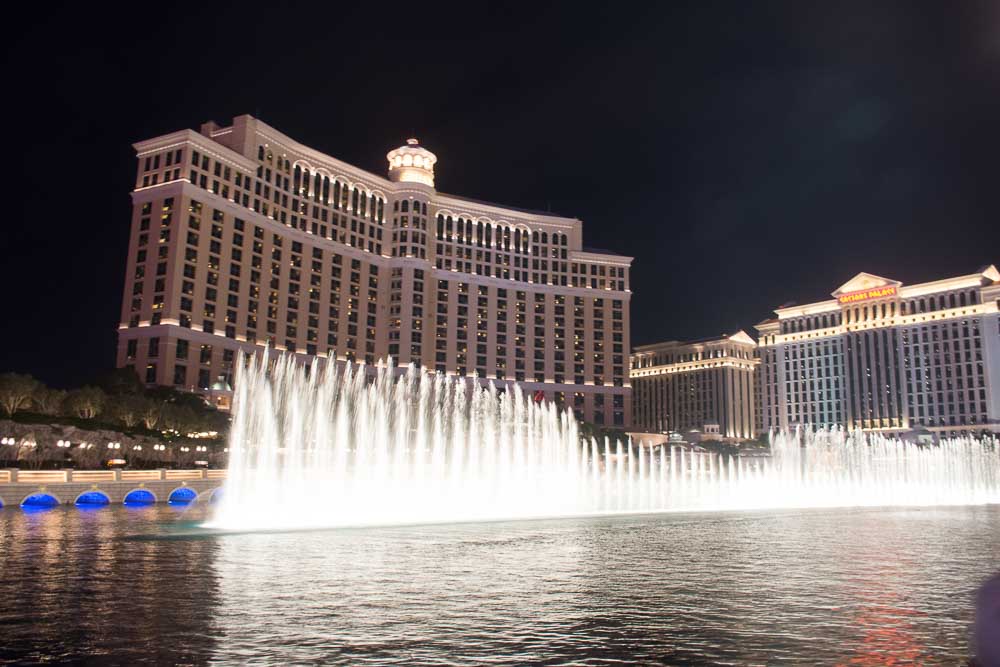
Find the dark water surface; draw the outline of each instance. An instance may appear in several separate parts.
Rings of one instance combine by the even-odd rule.
[[[45,511],[0,510],[0,657],[9,662],[89,662],[93,664],[527,664],[884,664],[888,663],[960,664],[968,658],[975,588],[1000,567],[1000,507],[828,510],[669,515],[289,533],[170,537],[203,510],[157,506],[138,509],[60,507]]]

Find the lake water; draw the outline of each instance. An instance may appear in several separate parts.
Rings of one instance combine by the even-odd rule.
[[[286,533],[186,536],[204,510],[161,506],[84,510],[66,506],[44,511],[0,510],[0,659],[10,662],[63,662],[187,664],[380,664],[782,664],[957,664],[967,659],[975,589],[1000,567],[1000,506],[679,514]]]

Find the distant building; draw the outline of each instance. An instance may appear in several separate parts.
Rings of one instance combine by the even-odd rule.
[[[830,300],[776,309],[776,317],[758,324],[760,364],[757,377],[757,431],[805,424],[821,426],[842,425],[851,430],[899,432],[910,429],[925,429],[938,434],[1000,432],[1000,273],[993,265],[972,274],[907,286],[898,281],[862,272],[834,291]]]
[[[707,434],[708,438],[745,439],[754,437],[754,369],[758,362],[755,356],[756,342],[742,330],[735,334],[693,342],[668,342],[636,347],[631,357],[630,374],[633,391],[633,430],[660,433],[673,431],[684,432],[694,429]]]
[[[631,410],[627,363],[629,351],[630,257],[584,248],[581,220],[483,202],[438,191],[434,182],[437,157],[414,139],[388,153],[387,176],[365,171],[298,142],[257,119],[244,115],[225,128],[208,122],[199,131],[182,130],[136,143],[138,161],[119,335],[117,365],[135,369],[143,382],[203,392],[224,406],[237,351],[261,351],[264,346],[319,362],[374,361],[390,355],[400,363],[480,381],[519,381],[528,393],[570,406],[581,419],[603,425],[625,425]]]

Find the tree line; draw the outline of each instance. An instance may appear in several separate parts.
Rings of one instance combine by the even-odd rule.
[[[181,435],[214,431],[223,436],[228,427],[228,416],[218,411],[198,395],[165,387],[145,388],[134,373],[126,369],[116,369],[105,376],[98,383],[70,390],[51,388],[30,375],[13,373],[0,374],[0,414],[12,419],[35,417],[34,421],[56,423],[61,421],[87,428],[109,427],[129,432],[171,432]]]

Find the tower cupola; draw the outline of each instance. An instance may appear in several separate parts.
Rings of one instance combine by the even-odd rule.
[[[434,168],[437,158],[433,153],[421,146],[416,138],[409,138],[405,144],[387,153],[387,159],[389,163],[389,178],[394,182],[414,182],[434,187]]]

